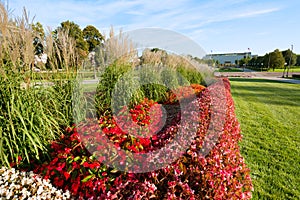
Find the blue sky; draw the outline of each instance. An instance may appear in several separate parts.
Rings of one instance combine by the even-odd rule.
[[[35,17],[35,21],[40,21],[46,27],[48,26],[54,29],[62,22],[68,20],[73,21],[78,24],[83,28],[87,25],[93,25],[98,28],[101,32],[107,34],[110,26],[112,26],[117,30],[121,28],[124,32],[136,29],[153,27],[158,28],[163,28],[175,31],[190,38],[200,45],[207,53],[244,52],[250,47],[252,54],[262,55],[276,49],[285,50],[293,46],[296,53],[300,54],[300,11],[300,0],[191,0],[120,0],[116,1],[98,0],[15,0],[0,0],[9,3],[9,7],[12,11],[13,15],[20,16],[24,6],[29,12],[31,17]]]

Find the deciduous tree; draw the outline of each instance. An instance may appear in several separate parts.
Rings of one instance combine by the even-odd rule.
[[[44,47],[43,43],[45,38],[45,34],[44,29],[41,23],[39,22],[35,22],[37,23],[30,25],[32,26],[33,36],[34,34],[34,39],[33,43],[35,47],[35,54],[37,55],[41,55],[44,51]]]
[[[278,50],[280,49],[276,49],[275,51],[270,53],[270,68],[272,68],[274,72],[275,68],[284,68],[285,60],[283,56],[281,51]]]
[[[299,66],[300,66],[300,55],[297,55],[296,65]]]
[[[284,51],[282,51],[283,56],[285,60],[285,63],[288,63],[286,64],[292,66],[296,64],[297,60],[297,55],[290,50],[289,48],[288,50]]]
[[[57,32],[59,31],[63,31],[67,33],[69,37],[71,37],[75,39],[76,45],[77,54],[78,54],[80,60],[78,61],[80,62],[86,58],[88,54],[88,44],[84,39],[83,35],[83,31],[80,29],[79,25],[75,23],[68,20],[69,21],[62,22],[60,26],[54,31],[54,37],[57,37]]]
[[[100,44],[104,39],[104,38],[101,33],[100,33],[98,29],[91,25],[87,25],[83,30],[83,36],[84,40],[88,43],[88,48],[89,52],[93,51],[94,50],[96,46],[100,45]]]
[[[286,77],[288,77],[290,67],[295,65],[297,60],[297,58],[296,54],[293,53],[292,50],[288,49],[288,50],[282,52],[283,56],[285,60],[286,66],[285,64],[283,75],[284,78],[286,67],[287,69]]]

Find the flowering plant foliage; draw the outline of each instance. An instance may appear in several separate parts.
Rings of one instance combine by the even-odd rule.
[[[170,91],[168,94],[168,98],[166,103],[176,103],[180,100],[182,99],[191,97],[193,94],[198,95],[205,89],[205,86],[198,84],[191,84],[188,86],[182,86],[178,88],[173,91]]]
[[[190,120],[198,122],[199,126],[189,148],[175,161],[160,169],[143,173],[135,173],[128,171],[119,171],[104,164],[115,158],[105,156],[105,153],[98,155],[89,153],[92,149],[102,152],[106,151],[103,147],[103,135],[117,148],[135,154],[153,151],[164,147],[172,140],[181,126],[187,125],[180,123],[180,110],[157,134],[146,137],[140,137],[138,133],[134,134],[135,129],[130,132],[124,131],[124,127],[130,129],[133,122],[142,127],[146,127],[152,124],[156,127],[161,126],[159,119],[163,112],[161,108],[153,101],[146,99],[129,111],[132,120],[128,120],[128,115],[120,114],[119,121],[109,116],[104,116],[98,121],[88,120],[76,127],[68,128],[66,135],[61,136],[61,140],[53,142],[51,147],[53,151],[51,155],[51,161],[36,167],[35,172],[40,173],[47,179],[51,180],[56,187],[71,191],[74,196],[84,199],[191,199],[251,199],[252,184],[249,171],[240,153],[238,143],[241,139],[239,124],[235,116],[233,102],[230,92],[230,86],[228,78],[206,87],[193,86],[199,92],[196,100],[191,102],[199,107],[201,112]],[[211,121],[214,116],[220,115],[219,110],[223,105],[226,109],[221,111],[225,114],[224,121],[219,121],[211,127]],[[225,95],[212,96],[210,91],[218,91],[225,86]],[[201,153],[205,147],[211,145],[210,151],[206,154]],[[212,109],[212,101],[224,100],[215,105],[216,109]],[[210,128],[218,128],[217,134],[210,134]],[[214,141],[217,137],[217,141],[213,145],[208,141]],[[183,98],[188,97],[183,91]],[[125,161],[121,159],[120,163]]]

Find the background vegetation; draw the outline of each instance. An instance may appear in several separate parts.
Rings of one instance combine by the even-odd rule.
[[[15,19],[11,18],[1,3],[0,5],[0,33],[0,97],[1,101],[0,106],[0,165],[9,165],[10,162],[29,164],[31,159],[35,159],[40,160],[43,153],[47,153],[47,148],[50,141],[59,137],[63,132],[63,127],[69,126],[72,122],[71,98],[74,85],[72,79],[74,76],[73,69],[68,68],[76,62],[77,55],[74,49],[74,40],[67,35],[64,31],[57,31],[58,36],[55,40],[51,34],[46,36],[36,31],[39,24],[33,25],[24,9],[23,17]],[[33,71],[35,66],[35,56],[41,53],[47,53],[48,57],[48,65],[53,72],[58,70],[58,62],[65,67],[64,79],[58,76],[52,77],[47,77],[47,81],[51,81],[51,88],[45,85],[35,86],[36,75]],[[47,42],[42,47],[40,41]],[[38,80],[44,79],[39,77]],[[45,38],[40,37],[45,36]]]

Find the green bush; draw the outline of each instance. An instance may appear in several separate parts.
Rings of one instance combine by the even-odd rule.
[[[168,92],[180,86],[186,86],[195,83],[204,85],[208,85],[204,82],[203,73],[196,70],[190,67],[182,66],[174,69],[169,67],[144,65],[134,68],[129,65],[123,64],[116,64],[116,62],[107,68],[100,78],[99,84],[97,88],[96,103],[96,107],[98,111],[98,115],[101,116],[107,114],[112,114],[111,106],[117,111],[121,109],[124,106],[132,107],[145,98],[151,99],[157,102],[162,102],[166,101]]]
[[[199,71],[196,69],[192,69],[194,68],[183,66],[181,66],[176,69],[176,70],[180,75],[186,79],[185,81],[188,81],[189,84],[193,84],[193,83],[197,84],[206,85],[207,87],[207,82],[206,84],[203,77],[204,73],[203,71]],[[183,84],[185,83],[180,83]]]
[[[59,137],[63,131],[63,127],[66,127],[72,123],[72,112],[71,97],[74,82],[56,82],[52,87],[33,87],[21,88],[25,75],[19,74],[0,74],[0,147],[0,166],[4,165],[9,166],[10,162],[19,163],[21,158],[23,164],[29,164],[29,160],[35,159],[40,160],[40,153],[43,152],[47,155],[47,147],[50,141]]]
[[[111,113],[111,109],[110,109],[112,94],[115,85],[122,76],[131,69],[131,66],[127,65],[123,65],[117,66],[117,64],[115,63],[106,68],[104,72],[100,78],[100,82],[98,86],[97,85],[96,96],[96,100],[95,98],[96,104],[96,108],[98,112],[97,114],[101,116],[102,115],[107,112]]]
[[[71,124],[73,120],[72,111],[72,96],[75,85],[73,81],[66,80],[73,80],[75,73],[79,66],[76,66],[79,56],[75,49],[75,44],[72,38],[67,35],[64,31],[58,31],[59,37],[54,38],[51,32],[43,37],[34,31],[32,22],[25,9],[22,17],[11,18],[11,16],[2,3],[0,3],[0,62],[0,166],[5,165],[10,166],[9,162],[29,164],[29,160],[40,159],[39,153],[46,153],[41,155],[47,155],[47,147],[50,141],[57,138],[62,134],[63,128]],[[47,61],[52,71],[42,72],[36,73],[32,71],[34,66],[36,45],[33,42],[38,39],[44,45],[43,53],[47,54]],[[45,69],[47,66],[41,65],[40,67]],[[64,71],[57,71],[61,69]]]

